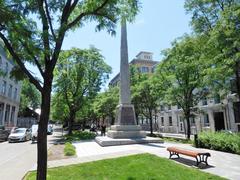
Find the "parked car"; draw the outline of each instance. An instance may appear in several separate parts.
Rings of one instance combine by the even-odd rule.
[[[6,131],[4,126],[0,126],[0,141],[7,141],[8,140],[9,132],[7,129]]]
[[[31,133],[29,129],[25,128],[18,128],[16,129],[12,132],[11,133],[8,138],[8,139],[9,144],[11,142],[22,142],[27,141],[31,139]]]
[[[50,135],[54,134],[53,133],[53,125],[52,124],[48,124],[47,134]]]
[[[38,125],[36,124],[34,125],[32,125],[31,130],[31,136],[32,142],[33,142],[37,141],[38,131]]]

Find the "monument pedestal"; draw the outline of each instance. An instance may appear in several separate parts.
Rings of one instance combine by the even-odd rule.
[[[146,133],[145,131],[141,131],[141,127],[138,125],[113,125],[107,133],[107,136],[111,138],[117,139],[130,138],[144,138],[146,137]]]
[[[163,143],[163,140],[159,138],[146,137],[146,132],[141,130],[141,126],[140,125],[136,125],[136,121],[134,107],[133,105],[122,105],[122,104],[117,107],[117,115],[115,125],[112,125],[107,133],[107,136],[103,137],[96,137],[95,140],[99,145],[104,146],[108,146],[125,145],[134,144],[153,143]]]
[[[112,125],[110,129],[107,134],[108,137],[117,139],[128,138],[142,138],[146,137],[146,135],[145,131],[141,131],[141,127],[138,125],[136,125],[136,121],[135,112],[134,106],[131,104],[121,104],[117,106],[116,119],[115,125]]]

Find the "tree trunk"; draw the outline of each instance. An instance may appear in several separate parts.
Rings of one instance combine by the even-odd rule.
[[[235,77],[236,75],[236,85],[238,98],[240,98],[240,76],[239,75],[240,71],[240,67],[238,66],[240,66],[240,62],[237,61],[236,64]]]
[[[152,117],[152,113],[151,109],[149,109],[149,113],[150,127],[150,133],[152,136],[153,132],[153,124],[152,119],[153,121]]]
[[[75,118],[75,114],[77,113],[74,112],[70,112],[69,120],[68,125],[68,135],[72,135],[72,131],[73,123]]]
[[[187,139],[190,139],[191,132],[190,121],[190,114],[189,113],[185,115],[187,124]]]
[[[47,129],[49,117],[50,110],[51,90],[51,85],[48,85],[43,88],[42,96],[41,111],[41,112],[38,131],[37,154],[37,180],[46,180],[47,168]]]

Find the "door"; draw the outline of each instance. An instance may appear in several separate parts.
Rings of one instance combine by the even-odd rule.
[[[180,117],[179,124],[179,132],[184,132],[184,119],[181,115]]]
[[[215,112],[214,115],[215,129],[216,131],[225,130],[224,115],[224,113],[222,112]]]

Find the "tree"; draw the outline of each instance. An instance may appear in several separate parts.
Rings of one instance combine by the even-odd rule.
[[[28,107],[34,110],[35,110],[40,107],[40,94],[37,90],[34,85],[30,84],[27,80],[23,80],[25,81],[22,81],[22,87],[20,97],[20,105],[19,109],[20,113],[23,111]]]
[[[240,2],[237,0],[185,0],[185,6],[184,6],[187,12],[187,13],[192,14],[192,19],[191,23],[194,28],[195,32],[200,33],[208,33],[214,28],[221,17],[222,12],[223,12],[230,7],[237,5]]]
[[[206,41],[206,46],[208,47],[204,53],[205,57],[212,66],[208,68],[209,77],[209,83],[215,91],[222,90],[229,91],[230,87],[229,79],[231,79],[235,74],[235,84],[237,91],[238,97],[240,97],[240,76],[239,78],[240,64],[239,56],[240,50],[239,46],[240,40],[238,35],[239,33],[239,19],[240,15],[239,11],[240,3],[238,0],[186,0],[185,7],[188,12],[192,14],[192,24],[194,28],[195,32],[206,35],[208,37],[208,41]]]
[[[164,97],[165,101],[169,102],[174,105],[177,105],[182,108],[184,116],[186,120],[187,128],[187,138],[189,139],[191,134],[190,123],[190,118],[194,110],[194,106],[198,104],[199,100],[206,95],[205,79],[206,75],[204,70],[206,65],[201,58],[202,46],[201,38],[185,36],[181,40],[174,42],[172,48],[165,52],[165,59],[160,63],[158,67],[156,76],[158,79],[158,81],[164,89]]]
[[[24,74],[32,84],[34,84],[41,94],[41,112],[38,131],[37,180],[45,180],[47,171],[47,127],[49,116],[52,85],[54,68],[58,61],[64,39],[68,32],[84,25],[85,22],[93,21],[97,22],[96,30],[106,29],[109,33],[114,34],[114,30],[117,22],[124,13],[128,14],[130,20],[135,16],[138,10],[138,0],[87,0],[83,1],[75,0],[55,1],[39,0],[35,1],[29,0],[25,1],[19,0],[14,0],[6,1],[0,0],[0,37],[7,49],[18,66],[18,68],[15,68],[15,72],[20,72]],[[30,62],[38,68],[38,70],[42,77],[39,80],[26,66],[26,61]]]
[[[218,50],[218,54],[215,54],[215,57],[211,59],[215,65],[214,69],[213,70],[220,72],[216,74],[221,74],[225,76],[223,79],[225,83],[231,78],[235,76],[235,83],[238,96],[239,99],[240,97],[240,74],[239,76],[240,68],[240,40],[239,36],[240,30],[240,20],[239,22],[240,16],[240,2],[239,5],[234,6],[227,8],[226,9],[222,14],[221,18],[219,20],[216,25],[210,33],[211,37],[208,44],[214,44],[216,49]]]
[[[110,117],[111,119],[111,124],[114,124],[114,121],[116,113],[115,111],[119,101],[119,88],[117,87],[114,87],[110,88],[106,91],[98,94],[98,95],[95,99],[93,104],[93,108],[96,115],[100,120],[101,117],[104,121],[106,117]]]
[[[61,103],[63,107],[67,107],[67,113],[68,130],[68,134],[72,134],[72,126],[74,121],[76,117],[77,112],[81,110],[84,105],[89,99],[93,99],[97,94],[98,91],[100,91],[101,87],[108,77],[109,72],[110,73],[111,69],[104,61],[104,57],[100,54],[98,49],[91,47],[90,49],[82,50],[75,48],[70,50],[64,51],[60,54],[59,63],[56,69],[56,92],[58,96],[63,97],[58,103]]]
[[[133,93],[132,97],[134,105],[137,104],[138,110],[142,114],[149,119],[150,123],[150,132],[152,136],[153,134],[153,113],[157,111],[156,110],[158,106],[159,98],[160,100],[159,93],[158,84],[156,84],[155,79],[151,76],[149,74],[145,74],[141,76],[143,76],[145,77],[132,88],[133,89]]]

